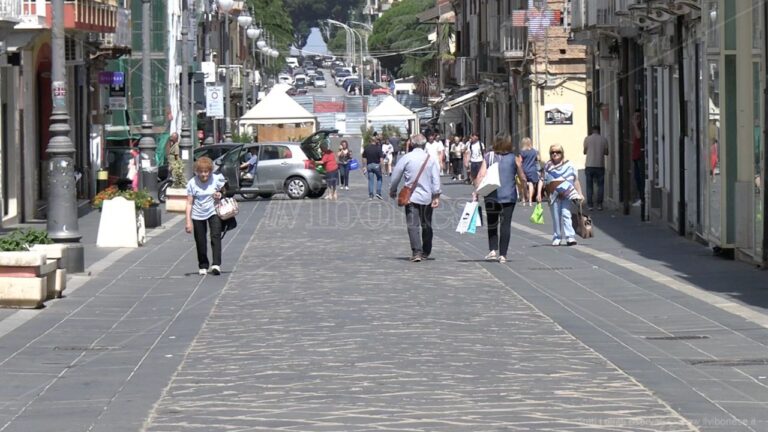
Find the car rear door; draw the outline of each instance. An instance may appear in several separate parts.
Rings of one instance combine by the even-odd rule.
[[[223,174],[229,186],[230,191],[234,192],[240,189],[240,161],[243,150],[243,145],[238,145],[228,152],[222,157],[219,172]]]
[[[291,151],[288,146],[277,144],[262,144],[258,168],[259,189],[264,191],[277,192],[283,190],[283,185],[289,174],[296,168],[293,164]]]

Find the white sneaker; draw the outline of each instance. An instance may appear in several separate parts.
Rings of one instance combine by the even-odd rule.
[[[506,263],[507,261],[506,257],[504,256],[499,256],[498,261],[500,263]]]
[[[634,201],[631,205],[634,207],[639,207],[641,205],[642,201],[639,199],[638,199]]]
[[[497,252],[494,250],[492,250],[486,255],[484,259],[487,260],[495,260],[499,257],[497,257]]]
[[[221,273],[221,271],[220,266],[216,265],[212,265],[210,269],[211,274],[216,275],[220,275]]]
[[[200,270],[199,268],[198,274],[202,276],[208,275],[207,274],[207,270],[203,268],[201,268]]]
[[[559,239],[554,239],[552,243],[552,246],[560,246],[561,244],[561,240]]]

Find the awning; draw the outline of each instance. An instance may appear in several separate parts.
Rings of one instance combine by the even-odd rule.
[[[4,41],[6,50],[9,52],[15,52],[30,45],[35,38],[42,33],[36,30],[31,30],[29,31],[13,31],[6,35]]]
[[[489,86],[484,86],[465,94],[449,100],[445,102],[442,108],[443,111],[454,109],[473,102],[473,99],[487,91],[492,87]]]

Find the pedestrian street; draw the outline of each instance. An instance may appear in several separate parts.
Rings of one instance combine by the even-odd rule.
[[[465,255],[437,234],[432,260],[411,264],[402,211],[387,201],[367,201],[360,181],[338,202],[272,200],[215,306],[146,423],[146,431],[213,430],[395,431],[568,430],[632,430],[687,431],[695,428],[650,391],[552,321],[485,270],[476,257]]]

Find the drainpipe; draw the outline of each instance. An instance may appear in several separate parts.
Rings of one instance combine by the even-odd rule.
[[[685,237],[686,231],[686,207],[685,151],[686,135],[688,128],[687,119],[685,79],[683,36],[684,27],[683,22],[684,17],[677,17],[676,28],[678,70],[679,110],[679,114],[680,130],[678,154],[679,185],[678,216],[678,234]]]
[[[765,217],[768,215],[768,186],[768,151],[764,150],[763,171],[763,177],[761,182],[761,186],[763,195],[763,210],[762,214],[763,222],[762,257],[763,268],[768,264],[768,218]],[[768,88],[766,88],[764,95],[764,121],[763,134],[764,132],[763,146],[765,146],[768,139],[768,110]],[[763,0],[763,24],[768,23],[768,0]],[[768,52],[768,34],[764,39],[764,53]],[[765,78],[768,83],[768,71]],[[764,61],[767,59],[764,56]]]

